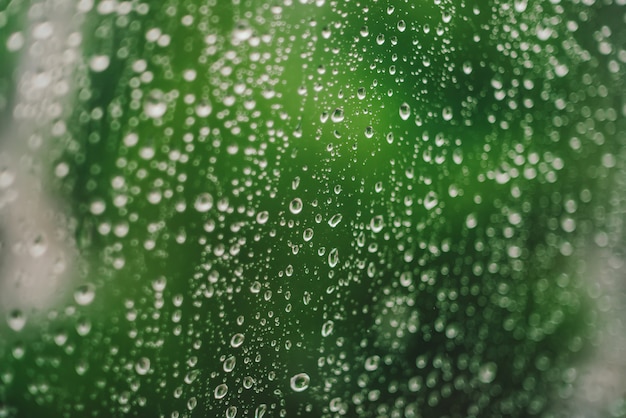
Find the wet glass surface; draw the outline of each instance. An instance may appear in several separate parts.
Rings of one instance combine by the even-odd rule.
[[[173,417],[613,417],[626,417],[626,296],[624,218],[626,211],[626,4],[623,0],[477,1],[215,1],[175,0],[160,2],[101,0],[0,1],[0,417],[53,417],[112,416]]]

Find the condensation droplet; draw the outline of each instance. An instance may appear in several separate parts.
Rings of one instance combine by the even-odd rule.
[[[7,317],[7,322],[10,328],[14,331],[18,332],[22,330],[27,322],[27,318],[23,312],[19,309],[15,309],[10,312]]]
[[[228,392],[228,386],[225,384],[220,384],[215,388],[214,395],[215,399],[221,399],[225,397]]]
[[[150,361],[151,360],[146,357],[142,357],[136,362],[135,366],[135,370],[137,374],[141,375],[145,375],[149,372],[150,368]]]
[[[329,226],[330,226],[333,228],[335,228],[342,220],[342,215],[338,213],[338,214],[333,215],[328,222]]]
[[[406,102],[401,104],[399,110],[399,114],[402,120],[408,120],[411,114],[411,109],[409,105]]]
[[[245,337],[244,335],[240,333],[236,333],[236,334],[232,336],[231,341],[230,340],[231,347],[236,348],[240,347],[243,344]]]
[[[310,378],[308,374],[304,373],[300,373],[293,376],[290,380],[290,385],[292,390],[296,392],[302,392],[306,390],[309,386],[310,382]]]
[[[261,225],[264,224],[268,221],[269,217],[269,212],[267,211],[262,211],[258,213],[256,217],[256,222]]]
[[[301,199],[300,198],[296,198],[291,201],[291,202],[289,206],[289,209],[292,214],[298,214],[302,211],[303,207],[303,203]]]
[[[334,328],[334,323],[332,320],[328,320],[323,324],[321,332],[322,336],[325,337],[329,336],[332,332]]]
[[[489,383],[493,382],[496,376],[497,372],[497,365],[493,362],[489,362],[482,365],[481,366],[478,372],[478,379],[483,383]]]
[[[157,119],[162,117],[165,113],[167,109],[167,104],[166,104],[163,92],[159,90],[152,90],[148,95],[144,103],[144,111],[146,115],[152,118]]]
[[[424,199],[424,207],[428,210],[430,210],[437,206],[438,202],[438,198],[437,194],[433,191],[432,191],[428,193]]]
[[[210,210],[213,206],[214,200],[211,194],[207,193],[201,193],[196,199],[194,203],[194,208],[199,212],[206,212]]]
[[[74,293],[74,298],[77,304],[84,306],[91,304],[95,298],[95,286],[90,283],[79,286]]]
[[[328,263],[331,268],[333,268],[337,265],[339,261],[338,250],[337,248],[334,248],[329,252],[328,257]]]

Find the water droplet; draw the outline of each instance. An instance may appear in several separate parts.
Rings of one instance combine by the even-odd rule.
[[[333,112],[331,116],[331,120],[336,123],[341,122],[345,119],[345,115],[343,109],[339,108],[336,108]]]
[[[194,208],[199,212],[206,212],[210,210],[213,206],[214,201],[212,195],[208,193],[201,193],[196,199],[194,203]]]
[[[442,116],[445,121],[449,121],[452,119],[453,115],[452,109],[449,105],[442,110]]]
[[[145,375],[149,372],[150,368],[150,359],[146,358],[147,357],[142,357],[136,362],[135,366],[135,370],[137,374],[141,375]]]
[[[462,66],[463,72],[467,75],[471,74],[473,70],[473,67],[471,62],[469,61],[465,61]]]
[[[231,341],[230,340],[231,347],[236,348],[240,347],[243,344],[245,337],[244,335],[240,333],[236,333],[236,334],[232,336]]]
[[[245,376],[243,380],[243,385],[245,389],[251,389],[255,382],[255,380],[250,376]]]
[[[236,418],[238,412],[238,408],[235,406],[230,405],[226,410],[225,418]]]
[[[438,202],[438,198],[437,194],[433,191],[432,191],[428,193],[424,199],[424,207],[428,210],[430,210],[437,206]]]
[[[338,214],[333,215],[328,222],[329,226],[330,226],[333,228],[335,228],[342,220],[342,215],[338,213]]]
[[[264,224],[268,221],[269,217],[269,212],[267,211],[262,211],[258,213],[256,217],[256,222],[261,225]]]
[[[228,386],[225,384],[220,384],[215,388],[214,395],[215,399],[221,399],[225,397],[228,391]]]
[[[157,278],[152,282],[152,287],[154,291],[159,293],[164,291],[163,290],[165,289],[167,281],[166,277],[162,276],[161,276]]]
[[[289,206],[289,209],[292,214],[298,214],[302,211],[303,207],[303,203],[301,199],[300,198],[296,198],[291,201],[291,202]]]
[[[10,328],[14,331],[18,332],[22,330],[27,322],[27,318],[21,310],[15,309],[10,312],[7,317],[7,322]]]
[[[373,137],[374,133],[374,131],[372,126],[367,126],[365,130],[365,137],[369,139]]]
[[[413,283],[413,276],[411,272],[406,271],[406,272],[401,273],[399,280],[401,285],[405,287],[410,287]]]
[[[481,366],[478,372],[478,379],[483,383],[491,383],[495,379],[497,372],[497,365],[493,362],[489,362],[482,365]]]
[[[466,218],[466,225],[468,229],[472,229],[476,227],[477,225],[477,217],[475,213],[470,213]]]
[[[365,370],[370,371],[374,371],[378,369],[380,362],[380,357],[376,355],[366,358],[364,366]]]
[[[339,261],[338,250],[337,248],[334,248],[329,252],[328,257],[328,263],[331,268],[333,268],[337,265]]]
[[[167,104],[166,104],[163,92],[159,90],[152,90],[149,94],[144,103],[144,111],[146,115],[152,118],[156,119],[162,117],[165,113],[167,109]]]
[[[514,7],[516,12],[521,13],[525,11],[527,7],[527,4],[528,0],[515,0],[514,3]]]
[[[397,24],[397,28],[399,32],[404,32],[406,29],[406,22],[403,20],[399,20]]]
[[[101,72],[105,70],[109,67],[110,62],[110,58],[106,55],[96,55],[91,58],[89,62],[89,66],[92,71],[97,72]]]
[[[329,336],[332,332],[334,328],[334,323],[332,320],[328,320],[323,324],[321,332],[322,336],[325,337]]]
[[[411,109],[409,105],[405,102],[400,105],[399,112],[399,114],[402,120],[408,120],[411,114]]]
[[[296,392],[302,392],[308,388],[310,383],[310,378],[308,374],[304,373],[300,373],[293,376],[290,380],[290,385],[292,390]]]
[[[267,405],[265,404],[261,404],[255,409],[255,413],[254,418],[263,418],[267,410]]]
[[[203,100],[197,104],[195,110],[197,116],[202,118],[210,115],[212,111],[212,105],[207,100]]]
[[[78,287],[74,294],[74,298],[77,304],[84,306],[91,304],[95,298],[95,286],[89,283]]]
[[[225,372],[231,372],[234,368],[236,364],[236,357],[232,356],[230,356],[225,360],[223,364],[223,368]]]
[[[98,215],[103,214],[106,208],[106,203],[101,199],[97,199],[93,201],[92,202],[89,208],[91,213],[94,215]]]
[[[357,89],[357,97],[359,100],[363,100],[366,96],[366,92],[365,88],[361,87]]]
[[[313,238],[314,232],[312,228],[306,228],[303,233],[303,237],[304,241],[308,242],[309,241]]]
[[[372,218],[370,222],[370,227],[372,231],[372,232],[376,233],[380,232],[383,228],[384,224],[384,219],[382,215],[377,215]]]

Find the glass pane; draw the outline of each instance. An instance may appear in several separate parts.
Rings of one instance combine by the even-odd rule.
[[[153,417],[487,417],[496,416],[623,417],[626,413],[625,237],[626,189],[626,4],[625,0],[351,1],[219,1],[0,0],[0,417],[148,416]]]

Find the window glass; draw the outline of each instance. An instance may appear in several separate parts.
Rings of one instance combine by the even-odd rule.
[[[626,415],[625,243],[623,234],[626,209],[626,2],[622,0],[515,0],[341,1],[331,0],[233,1],[0,0],[0,417],[148,416],[153,417],[490,417],[494,416],[621,417]]]

